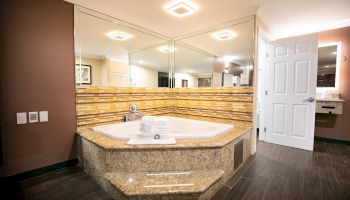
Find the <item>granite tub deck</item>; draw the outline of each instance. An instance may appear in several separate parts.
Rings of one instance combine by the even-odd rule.
[[[79,128],[77,132],[78,138],[78,154],[79,162],[84,171],[96,180],[96,182],[110,194],[114,199],[211,199],[215,194],[235,172],[251,155],[251,150],[252,128],[250,123],[238,122],[234,122],[234,129],[210,139],[202,140],[177,140],[176,145],[128,145],[126,140],[114,140],[93,131],[88,128],[90,127]],[[243,144],[241,150],[237,151],[242,153],[235,158],[235,149],[239,144]],[[239,165],[236,164],[241,161]]]

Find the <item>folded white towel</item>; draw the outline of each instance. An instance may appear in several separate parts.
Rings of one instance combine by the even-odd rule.
[[[153,123],[155,125],[168,125],[169,123],[167,119],[163,117],[159,117],[155,118],[155,119]]]
[[[153,127],[152,125],[153,129],[168,129],[171,127],[168,125],[153,125]]]
[[[142,122],[143,124],[147,124],[152,125],[154,123],[155,119],[155,117],[153,116],[143,116],[142,118]]]
[[[140,132],[145,132],[152,133],[153,132],[153,128],[151,127],[147,127],[141,126],[140,128]]]
[[[169,133],[169,131],[153,131],[153,134],[166,135],[170,134]]]

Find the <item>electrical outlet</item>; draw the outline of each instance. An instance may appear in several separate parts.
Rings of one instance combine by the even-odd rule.
[[[47,122],[48,120],[48,111],[41,111],[40,110],[39,115],[40,122]]]
[[[36,111],[32,112],[28,112],[29,123],[34,123],[38,122],[38,112]]]
[[[27,113],[25,112],[20,112],[22,113],[17,113],[17,124],[26,124],[27,122]]]

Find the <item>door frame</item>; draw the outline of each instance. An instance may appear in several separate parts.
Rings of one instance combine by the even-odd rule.
[[[266,94],[264,94],[265,90],[266,92],[267,69],[268,65],[268,49],[269,41],[265,35],[260,31],[258,31],[258,38],[257,36],[258,42],[257,41],[258,45],[257,65],[257,74],[256,72],[257,78],[257,104],[258,102],[259,95],[259,91],[261,92],[259,102],[260,100],[259,114],[259,118],[258,115],[258,106],[256,109],[256,118],[257,118],[256,122],[256,126],[259,127],[259,140],[264,141],[266,141],[266,129],[265,131],[266,123],[266,109],[265,111],[266,105]],[[263,72],[259,74],[259,67],[262,63],[259,63],[260,54],[262,53],[259,44],[259,40],[261,39],[265,42],[266,48],[265,46],[266,58],[263,68]],[[262,74],[262,77],[258,76]]]

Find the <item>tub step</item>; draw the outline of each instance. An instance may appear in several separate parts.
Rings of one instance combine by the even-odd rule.
[[[221,170],[206,170],[202,171],[195,171],[173,172],[158,172],[148,173],[144,172],[134,173],[106,173],[105,177],[112,185],[120,190],[128,197],[147,199],[151,199],[155,197],[160,197],[164,196],[173,197],[184,197],[187,199],[196,199],[221,178],[224,172]]]

